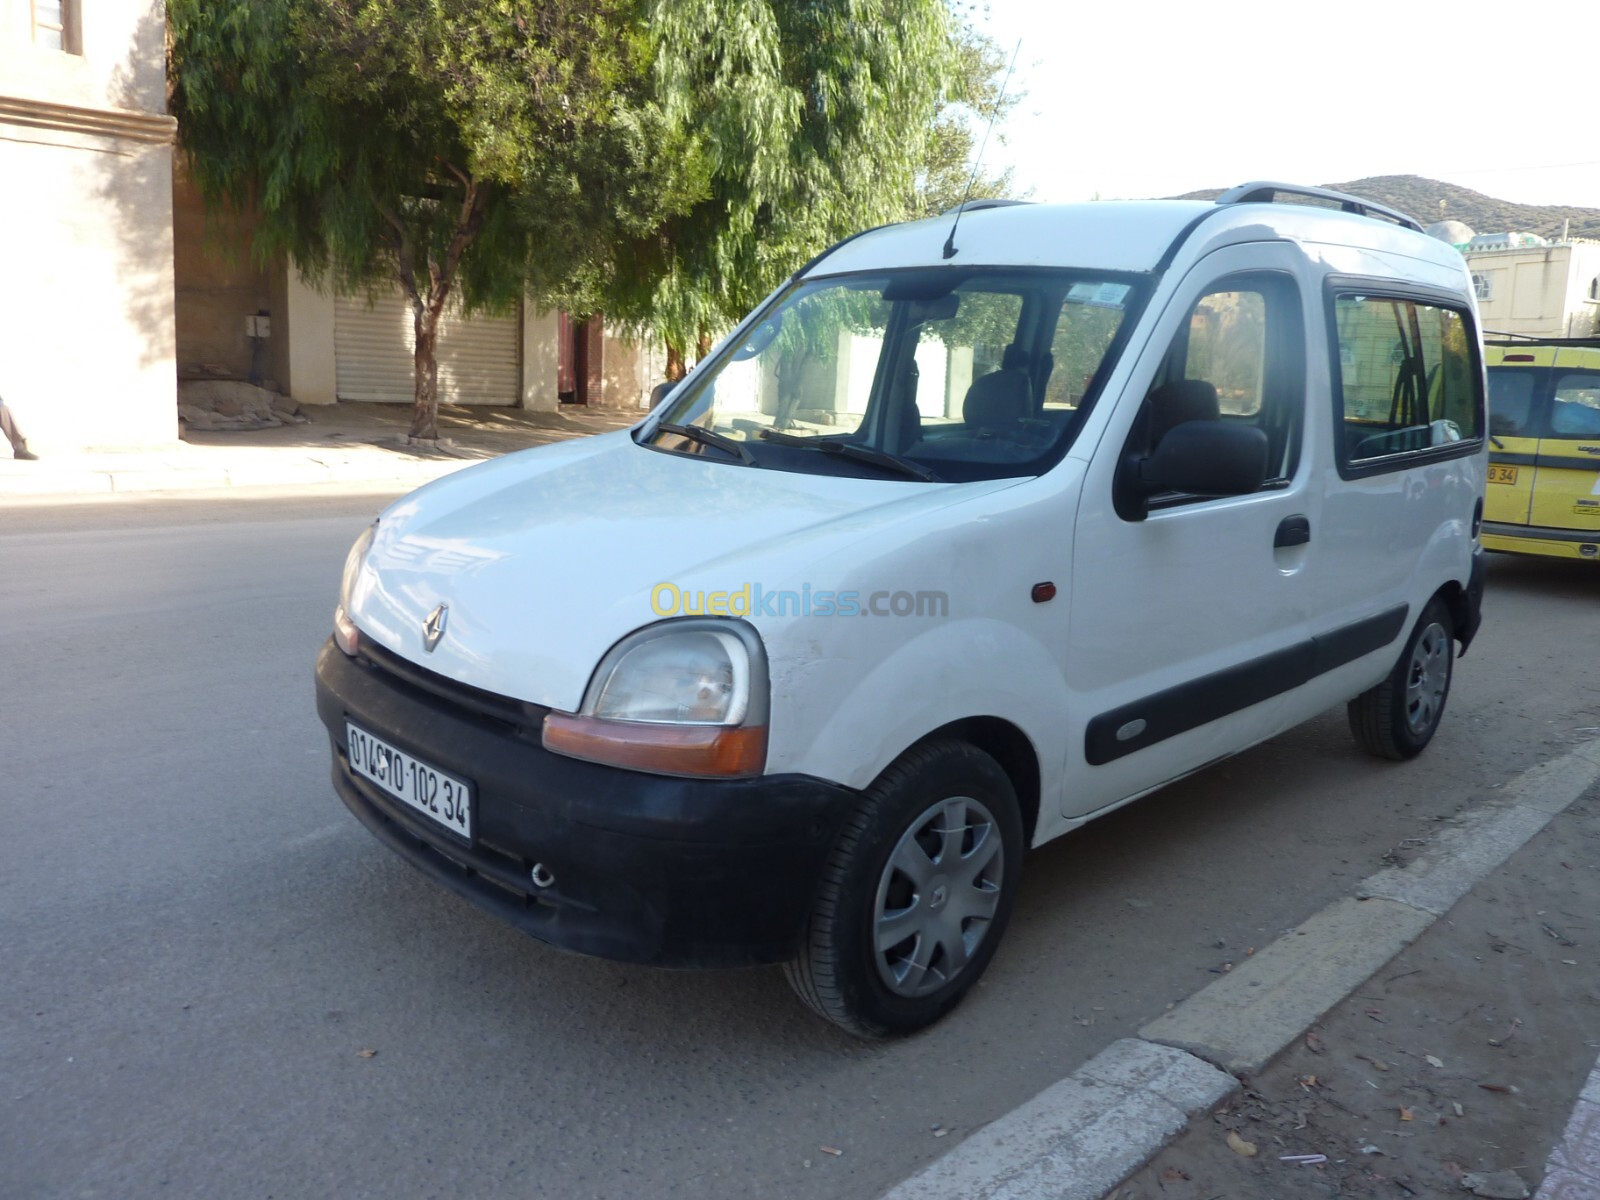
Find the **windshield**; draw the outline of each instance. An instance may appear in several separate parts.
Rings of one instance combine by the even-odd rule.
[[[1137,277],[1092,276],[1066,271],[936,268],[810,279],[789,292],[737,343],[694,370],[650,428],[645,440],[658,448],[763,468],[821,473],[959,481],[1036,474],[1060,458],[1107,373],[1142,290]]]

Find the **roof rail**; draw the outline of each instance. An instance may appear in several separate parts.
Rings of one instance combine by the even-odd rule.
[[[1218,206],[1245,203],[1274,203],[1278,194],[1308,197],[1335,203],[1344,212],[1386,220],[1419,233],[1425,232],[1422,226],[1413,218],[1393,208],[1355,196],[1323,188],[1270,181],[1256,181],[1243,184],[1225,192],[1216,199]]]
[[[1030,201],[998,198],[977,198],[945,210],[937,215],[941,217],[989,209],[1022,205],[1031,203]]]

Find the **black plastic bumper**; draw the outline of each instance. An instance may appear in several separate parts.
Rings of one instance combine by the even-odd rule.
[[[1454,614],[1462,655],[1467,651],[1481,624],[1482,601],[1485,588],[1486,564],[1486,554],[1480,545],[1474,551],[1468,585],[1458,600],[1458,611]]]
[[[316,662],[317,709],[332,741],[334,786],[345,803],[378,837],[435,880],[542,941],[564,949],[625,961],[676,967],[742,966],[783,961],[795,955],[816,891],[824,858],[858,795],[842,786],[797,774],[728,781],[673,778],[603,766],[548,753],[539,743],[537,727],[519,727],[462,706],[366,659],[345,656],[329,641]],[[452,837],[349,769],[346,719],[474,786],[474,830],[471,844]],[[530,876],[538,863],[555,881],[539,888]]]

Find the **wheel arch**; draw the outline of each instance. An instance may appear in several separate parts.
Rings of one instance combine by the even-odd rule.
[[[1484,586],[1485,566],[1483,552],[1475,553],[1468,581],[1465,585],[1455,580],[1448,581],[1435,592],[1433,598],[1443,602],[1452,619],[1454,635],[1464,654],[1472,642],[1481,622],[1481,605]]]
[[[952,739],[966,742],[987,754],[997,762],[1009,779],[1016,793],[1021,811],[1025,845],[1032,846],[1041,806],[1041,770],[1037,751],[1026,733],[1010,721],[996,716],[972,716],[953,721],[930,732],[907,750],[935,741]]]

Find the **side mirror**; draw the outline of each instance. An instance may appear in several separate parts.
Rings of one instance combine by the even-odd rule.
[[[665,380],[653,387],[649,395],[649,407],[652,411],[663,401],[677,384],[671,380]]]
[[[1131,491],[1137,491],[1136,520],[1147,514],[1146,502],[1151,495],[1168,491],[1208,497],[1217,497],[1248,494],[1259,489],[1266,480],[1268,441],[1265,433],[1256,427],[1232,425],[1220,420],[1188,421],[1169,430],[1149,456],[1129,462],[1125,468],[1133,474]]]

